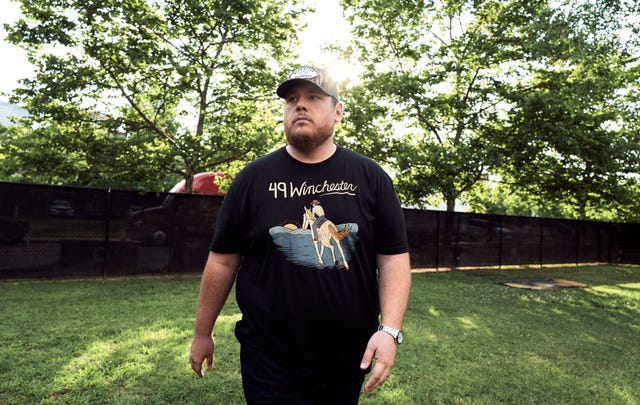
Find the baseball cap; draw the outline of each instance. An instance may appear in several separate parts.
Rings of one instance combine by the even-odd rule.
[[[339,100],[337,85],[335,81],[325,69],[314,66],[307,65],[298,68],[291,72],[286,80],[279,85],[276,91],[277,95],[282,98],[285,98],[288,91],[291,87],[295,85],[311,83],[323,92],[337,100]]]

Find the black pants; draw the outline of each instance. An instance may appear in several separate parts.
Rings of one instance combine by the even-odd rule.
[[[242,344],[240,355],[243,387],[246,401],[248,405],[260,404],[307,405],[357,405],[364,379],[364,372],[347,373],[338,369],[320,374],[321,377],[303,377],[292,372],[283,360],[250,345]]]

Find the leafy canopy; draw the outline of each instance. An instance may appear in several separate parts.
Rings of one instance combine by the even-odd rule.
[[[274,84],[280,72],[274,67],[283,65],[294,42],[296,18],[303,10],[284,1],[176,0],[52,0],[24,0],[21,4],[24,17],[9,28],[9,40],[25,48],[37,70],[36,77],[24,81],[13,99],[26,105],[31,115],[24,123],[34,130],[15,141],[29,154],[41,146],[37,133],[47,132],[51,142],[43,157],[31,161],[35,166],[16,159],[15,173],[26,178],[46,172],[54,179],[71,179],[70,174],[77,173],[74,182],[92,185],[100,182],[166,184],[171,174],[186,178],[188,188],[193,174],[200,171],[218,169],[229,162],[248,160],[272,146],[277,136],[275,118],[264,113],[272,109]]]
[[[540,197],[532,206],[538,208],[549,202],[566,204],[569,216],[599,215],[597,206],[607,211],[609,202],[620,196],[630,176],[638,171],[633,159],[638,144],[632,129],[637,127],[637,98],[632,103],[629,89],[638,87],[638,35],[623,35],[637,32],[638,10],[622,1],[426,1],[343,0],[347,15],[354,27],[354,40],[347,54],[364,66],[363,83],[351,88],[345,97],[350,105],[342,139],[361,151],[386,162],[395,174],[399,192],[405,203],[420,206],[430,204],[438,195],[452,211],[456,201],[477,200],[476,190],[492,176],[500,178],[518,195],[534,195]]]

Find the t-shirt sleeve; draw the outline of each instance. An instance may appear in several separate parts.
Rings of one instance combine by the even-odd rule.
[[[247,233],[250,221],[250,211],[248,208],[250,197],[250,177],[246,170],[242,170],[234,179],[223,201],[215,228],[214,236],[210,246],[210,250],[217,253],[231,254],[232,253],[243,253],[245,246]]]
[[[403,211],[391,179],[382,168],[378,167],[378,184],[376,196],[375,215],[374,231],[375,233],[375,245],[376,253],[388,255],[404,253],[409,252],[406,228]]]

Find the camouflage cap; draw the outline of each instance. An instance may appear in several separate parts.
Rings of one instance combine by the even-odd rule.
[[[303,66],[293,71],[284,82],[279,85],[276,91],[277,95],[282,98],[286,97],[287,93],[292,86],[299,84],[303,84],[310,83],[314,85],[324,93],[330,96],[336,100],[339,100],[337,85],[335,81],[325,69],[313,66]]]

